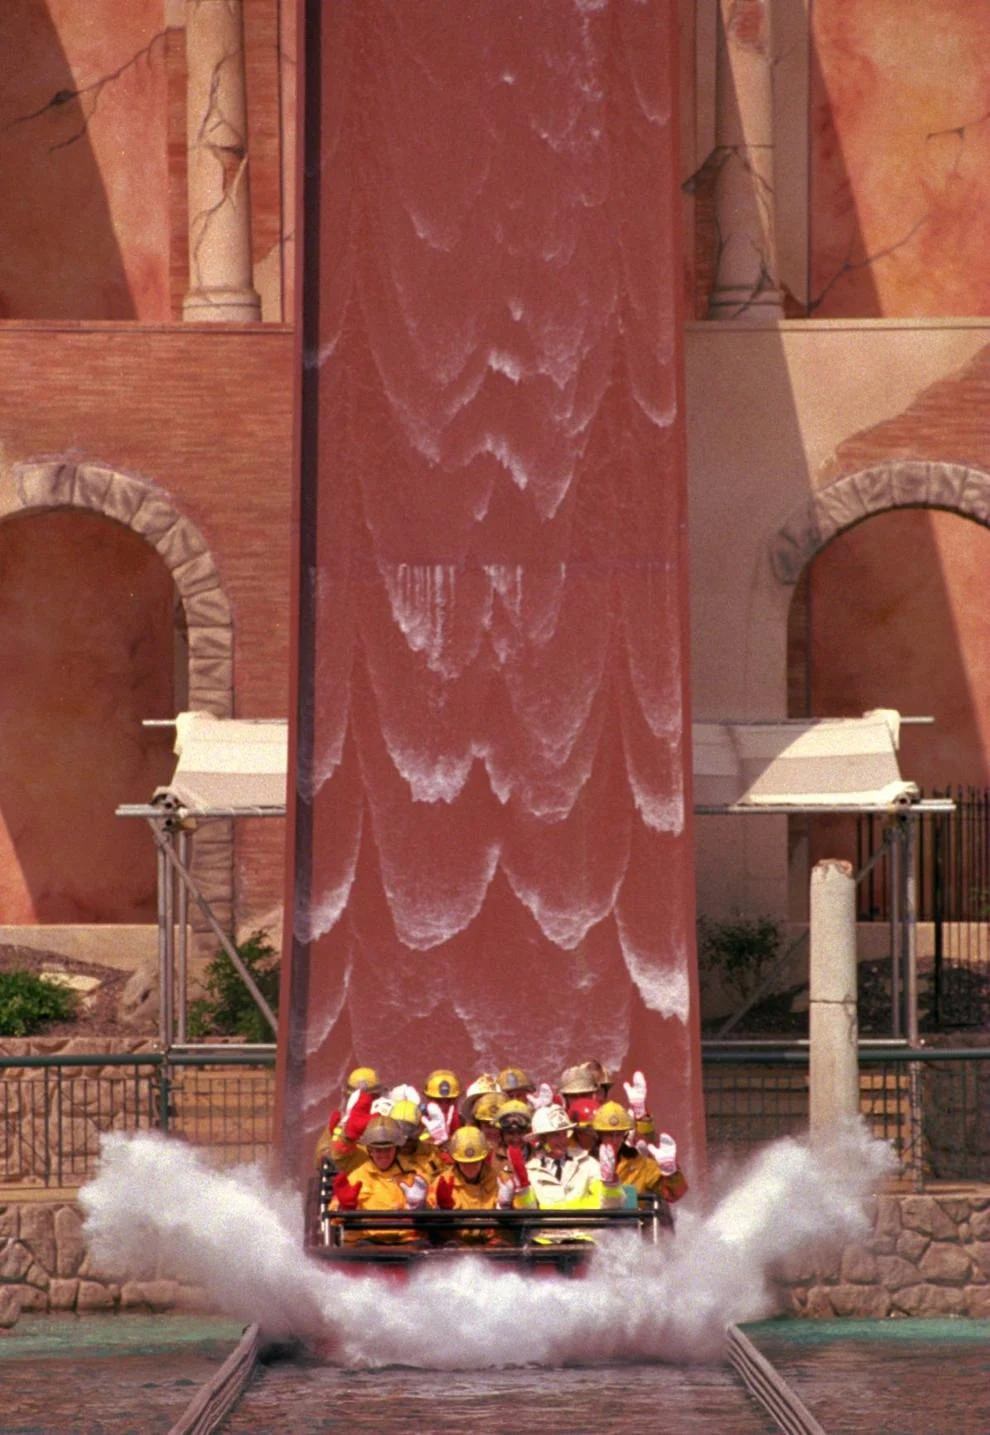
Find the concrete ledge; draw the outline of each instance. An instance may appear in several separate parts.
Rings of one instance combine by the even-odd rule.
[[[726,1349],[727,1358],[748,1392],[769,1414],[779,1429],[787,1435],[827,1435],[824,1430],[783,1377],[735,1324],[727,1328]]]
[[[144,962],[157,958],[157,926],[153,924],[74,924],[66,925],[0,926],[0,944],[23,947],[33,951],[49,952],[71,959],[131,971]]]

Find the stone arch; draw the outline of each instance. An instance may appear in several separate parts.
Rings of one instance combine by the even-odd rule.
[[[206,542],[196,525],[179,513],[164,490],[150,482],[98,463],[52,460],[20,463],[12,468],[16,501],[10,513],[58,507],[77,508],[105,515],[138,533],[156,550],[171,573],[185,612],[188,633],[189,708],[228,718],[233,712],[233,638],[231,609]]]
[[[792,587],[814,555],[839,533],[874,514],[897,508],[916,507],[944,509],[990,527],[990,473],[963,464],[939,461],[898,459],[886,461],[844,476],[813,492],[774,537],[771,544],[771,565],[779,582]]]
[[[188,706],[223,718],[233,715],[233,615],[209,547],[197,526],[177,510],[168,494],[154,483],[99,463],[57,459],[22,462],[12,467],[13,490],[0,505],[0,517],[52,508],[74,508],[106,516],[137,533],[155,549],[170,572],[185,612],[188,644]],[[197,885],[223,927],[233,929],[234,851],[232,823],[222,820],[213,824],[207,845],[194,844],[192,869]],[[212,941],[212,935],[195,902],[190,904],[190,923],[197,936]]]

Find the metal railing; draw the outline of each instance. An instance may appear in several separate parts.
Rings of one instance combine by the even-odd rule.
[[[274,1049],[211,1050],[127,1055],[71,1055],[0,1057],[0,1184],[68,1189],[82,1184],[96,1172],[102,1136],[111,1132],[166,1131],[207,1151],[213,1164],[235,1164],[263,1155],[270,1149],[274,1100]]]
[[[956,808],[952,812],[936,813],[918,827],[915,860],[917,920],[933,926],[933,959],[929,1022],[934,1027],[982,1026],[990,1020],[990,789],[958,786],[925,795],[951,799]],[[857,917],[862,922],[891,920],[895,898],[888,864],[876,864],[857,891]],[[856,820],[856,852],[860,863],[876,848],[883,835],[885,818],[866,813]]]
[[[223,1050],[122,1055],[67,1055],[0,1058],[0,1185],[68,1189],[82,1184],[96,1172],[102,1135],[111,1132],[165,1131],[206,1151],[213,1165],[235,1164],[265,1156],[271,1147],[274,1100],[274,1049]],[[860,1048],[860,1109],[874,1135],[893,1144],[903,1170],[917,1181],[990,1181],[990,1048],[943,1049],[878,1045]],[[735,1042],[703,1051],[703,1082],[709,1147],[742,1152],[780,1136],[804,1134],[808,1125],[808,1048]]]
[[[944,1049],[878,1045],[860,1047],[860,1110],[873,1135],[892,1144],[904,1173],[912,1177],[919,1188],[929,1181],[990,1181],[990,1048]],[[767,1141],[808,1131],[808,1046],[785,1048],[743,1043],[703,1052],[703,1083],[709,1148],[743,1152]]]

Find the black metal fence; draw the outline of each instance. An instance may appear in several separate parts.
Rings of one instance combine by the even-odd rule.
[[[892,1047],[860,1049],[860,1111],[873,1135],[892,1144],[904,1173],[921,1185],[928,1181],[990,1181],[990,1048],[949,1049]],[[808,1048],[759,1049],[742,1045],[703,1052],[703,1082],[709,1148],[741,1154],[769,1140],[808,1131]]]
[[[960,786],[925,795],[951,799],[957,806],[955,812],[935,814],[917,823],[916,909],[918,922],[932,923],[933,941],[928,1012],[930,1027],[984,1026],[990,1024],[990,789]],[[859,921],[890,921],[891,896],[888,864],[880,861],[871,870],[857,888],[858,916]],[[870,813],[857,819],[857,861],[861,868],[882,841],[884,818]]]
[[[197,1054],[164,1061],[161,1056],[42,1056],[0,1059],[0,1186],[72,1189],[95,1173],[103,1133],[164,1130],[205,1150],[212,1164],[234,1164],[265,1156],[271,1147],[274,1100],[274,1055],[225,1052],[223,1057]],[[990,1047],[961,1049],[864,1047],[860,1051],[860,1110],[874,1135],[893,1144],[904,1170],[918,1181],[990,1181]],[[767,1141],[808,1131],[808,1048],[756,1047],[741,1043],[703,1051],[703,1083],[709,1147],[743,1153]]]
[[[0,1058],[0,1184],[67,1189],[84,1183],[96,1170],[102,1136],[112,1132],[167,1131],[207,1151],[213,1164],[234,1164],[263,1155],[271,1146],[274,1098],[273,1053],[182,1053],[165,1060],[160,1054],[124,1055],[71,1055]]]

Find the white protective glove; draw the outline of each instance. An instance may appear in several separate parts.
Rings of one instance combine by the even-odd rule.
[[[503,1209],[512,1208],[516,1189],[515,1182],[510,1178],[499,1177],[498,1181],[497,1204],[498,1208]]]
[[[598,1158],[602,1181],[603,1185],[610,1186],[616,1184],[616,1158],[614,1149],[608,1144],[603,1142],[599,1149]]]
[[[401,1101],[409,1101],[418,1107],[422,1098],[416,1088],[409,1084],[404,1083],[392,1088],[389,1095],[393,1103]]]
[[[661,1133],[656,1144],[650,1144],[645,1141],[637,1142],[637,1150],[643,1155],[653,1159],[659,1167],[663,1176],[671,1176],[677,1171],[677,1147],[674,1138],[667,1133]]]
[[[552,1088],[548,1083],[542,1082],[535,1093],[528,1093],[528,1099],[530,1104],[534,1111],[543,1108],[547,1107],[553,1103],[554,1095]]]
[[[647,1105],[647,1087],[645,1077],[641,1071],[635,1071],[631,1083],[624,1083],[628,1107],[634,1119],[638,1121],[645,1116]]]
[[[447,1119],[441,1109],[436,1103],[431,1101],[427,1105],[422,1119],[425,1130],[435,1145],[444,1145],[448,1139],[448,1126]]]
[[[356,1103],[363,1094],[363,1088],[357,1087],[349,1096],[345,1104],[342,1118],[342,1122],[346,1124],[347,1119]]]
[[[403,1187],[407,1206],[410,1210],[418,1210],[425,1204],[428,1188],[428,1182],[422,1175],[416,1174],[411,1182]]]
[[[387,1096],[380,1096],[372,1102],[370,1110],[372,1115],[388,1117],[391,1112],[393,1104],[391,1097]]]

